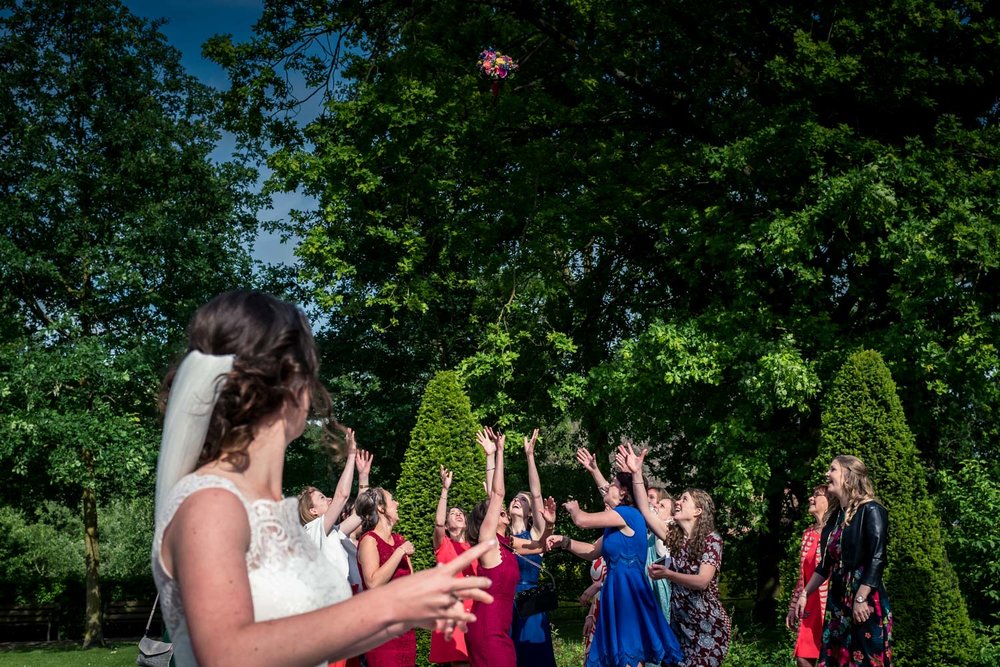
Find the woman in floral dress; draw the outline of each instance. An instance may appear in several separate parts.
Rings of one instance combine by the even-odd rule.
[[[731,621],[720,601],[718,583],[724,543],[714,527],[714,504],[709,494],[699,489],[687,489],[674,504],[674,522],[668,526],[651,511],[643,511],[648,528],[664,540],[672,558],[668,564],[651,564],[647,569],[651,579],[666,579],[671,582],[670,623],[684,652],[682,667],[721,667],[727,654],[731,633]],[[646,450],[637,455],[629,443],[620,447],[616,459],[619,466],[632,472],[636,497],[645,495],[640,473]]]
[[[885,508],[875,500],[874,490],[864,463],[856,457],[842,455],[834,458],[827,473],[828,492],[839,500],[841,509],[830,517],[822,533],[823,558],[798,599],[798,613],[801,618],[805,611],[807,597],[829,577],[830,584],[822,643],[818,667],[892,667],[892,613],[883,583],[888,529],[888,517]]]

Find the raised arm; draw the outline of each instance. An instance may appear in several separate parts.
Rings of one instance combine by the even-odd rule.
[[[337,523],[345,505],[350,497],[356,465],[357,446],[353,429],[348,428],[344,431],[347,450],[345,465],[333,495],[332,502],[324,516],[324,528],[326,533],[330,532]]]
[[[476,434],[476,441],[482,448],[484,452],[486,461],[485,486],[486,496],[490,496],[492,489],[492,476],[495,469],[496,435],[489,427],[484,427]]]
[[[592,453],[584,447],[579,447],[576,452],[576,457],[578,461],[592,476],[597,487],[598,493],[603,497],[610,485],[599,469],[596,458]]]
[[[529,488],[531,499],[533,523],[531,533],[532,539],[539,540],[545,529],[545,519],[543,511],[543,501],[540,480],[534,456],[534,449],[537,441],[539,430],[535,427],[530,438],[524,437],[524,448],[527,461],[527,468]]]
[[[506,511],[505,507],[504,456],[505,436],[499,433],[496,437],[495,446],[495,465],[492,476],[492,482],[488,481],[491,490],[487,510],[479,531],[480,540],[491,539],[496,533],[501,511]],[[487,569],[495,567],[500,563],[501,557],[499,551],[501,547],[497,545],[495,549],[486,552],[480,559],[480,563]]]
[[[447,470],[442,464],[439,471],[442,486],[436,511],[435,518],[435,525],[433,535],[433,547],[436,551],[446,536],[446,532],[445,525],[447,517],[447,508],[448,494],[453,475],[452,471]]]
[[[630,442],[619,446],[616,456],[616,463],[620,469],[628,471],[632,474],[632,493],[636,506],[640,511],[649,529],[662,541],[666,539],[667,533],[667,523],[653,511],[646,500],[646,489],[643,481],[642,468],[648,449],[643,449],[641,453],[637,455]]]
[[[546,550],[550,551],[558,548],[569,552],[585,560],[591,561],[595,560],[602,555],[603,537],[592,543],[583,542],[574,540],[567,536],[555,534],[548,536],[546,544]]]
[[[627,524],[620,514],[612,509],[606,509],[600,512],[593,513],[584,511],[580,509],[578,501],[572,500],[567,502],[563,505],[576,526],[580,528],[625,528]]]

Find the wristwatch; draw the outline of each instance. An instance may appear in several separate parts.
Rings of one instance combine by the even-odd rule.
[[[868,599],[864,596],[859,594],[855,598],[855,603],[865,603]]]

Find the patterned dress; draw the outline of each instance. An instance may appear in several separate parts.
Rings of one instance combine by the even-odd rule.
[[[690,554],[687,541],[673,555],[671,569],[684,574],[697,574],[703,563],[715,566],[716,573],[706,590],[699,591],[677,584],[672,585],[671,604],[671,624],[684,652],[685,660],[680,664],[684,667],[720,667],[724,661],[728,650],[731,632],[730,618],[722,606],[719,596],[718,582],[722,559],[723,545],[721,537],[714,532],[706,536],[704,550],[699,554]]]
[[[365,656],[368,667],[413,667],[416,662],[416,643],[415,632],[411,630],[406,633],[387,642],[367,652]],[[405,542],[406,538],[399,534],[393,533],[391,537],[392,543],[384,541],[375,531],[368,531],[359,539],[359,544],[366,539],[375,539],[379,557],[379,567],[386,563],[396,549]],[[411,567],[408,558],[403,558],[391,576],[390,581],[411,574]]]
[[[834,565],[831,575],[819,667],[892,667],[892,615],[887,595],[883,589],[873,589],[868,600],[874,610],[865,623],[858,625],[853,622],[853,602],[864,574],[864,567],[859,567],[850,572],[839,567],[842,545],[843,527],[839,521],[838,526],[830,536],[827,547],[828,557]]]
[[[828,585],[825,581],[818,589],[808,596],[806,604],[806,616],[800,620],[793,656],[816,660],[819,656],[824,624],[824,614],[828,590]],[[803,532],[800,553],[800,575],[791,600],[790,611],[794,611],[797,606],[799,595],[815,571],[821,559],[820,541],[821,537],[821,529],[811,526]]]

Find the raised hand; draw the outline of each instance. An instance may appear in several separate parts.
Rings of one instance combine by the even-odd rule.
[[[595,456],[584,447],[581,447],[576,450],[576,459],[585,469],[592,473],[597,470],[597,461]]]
[[[537,439],[539,433],[539,429],[535,427],[530,438],[525,436],[524,441],[524,451],[527,456],[534,456],[534,450]]]
[[[555,500],[551,495],[543,501],[542,516],[548,525],[555,526],[556,519],[557,505]]]
[[[506,436],[501,433],[495,433],[496,451],[501,452],[505,449]]]
[[[648,453],[648,449],[643,449],[638,455],[632,446],[631,442],[627,442],[618,447],[615,458],[619,468],[626,470],[634,475],[640,475],[645,457]]]
[[[369,474],[372,466],[373,456],[369,451],[360,449],[355,453],[356,466],[359,476]]]
[[[492,431],[489,427],[483,427],[476,435],[476,441],[483,449],[487,457],[494,455],[496,451],[496,444],[494,440],[494,435]]]
[[[349,456],[356,452],[357,446],[354,429],[350,428],[345,428],[344,432],[345,442],[348,452]]]
[[[581,511],[577,500],[570,500],[562,504],[565,510],[573,517]]]
[[[441,464],[439,472],[442,486],[445,489],[449,489],[452,482],[453,476],[453,472],[447,469]]]

